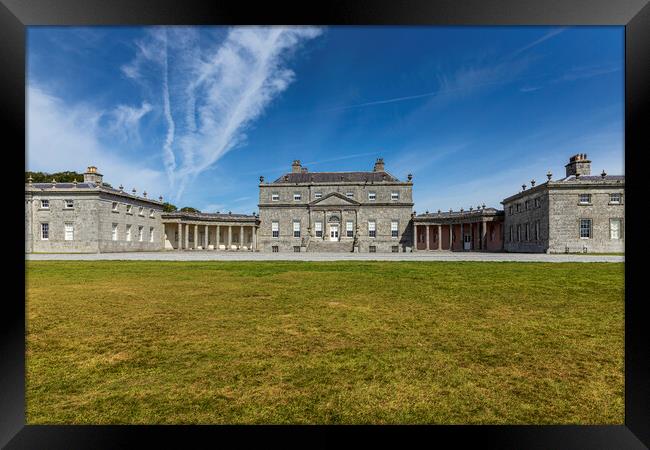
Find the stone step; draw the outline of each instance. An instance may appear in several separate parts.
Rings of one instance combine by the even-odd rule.
[[[310,240],[306,250],[308,252],[333,252],[340,253],[349,252],[351,253],[353,249],[353,241],[330,241],[314,240]]]

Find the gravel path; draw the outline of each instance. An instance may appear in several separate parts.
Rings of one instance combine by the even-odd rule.
[[[95,254],[26,254],[26,260],[146,260],[169,261],[317,261],[330,261],[349,260],[368,261],[372,260],[387,261],[494,261],[501,262],[505,261],[524,262],[624,262],[624,255],[586,255],[503,253],[444,252],[388,253],[263,253],[240,252],[194,251],[164,251],[158,252],[99,253]]]

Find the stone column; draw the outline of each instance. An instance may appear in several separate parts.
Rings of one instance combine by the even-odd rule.
[[[240,251],[241,250],[243,246],[244,242],[244,225],[240,226],[239,247]]]
[[[430,243],[429,241],[430,237],[429,235],[430,231],[430,227],[431,226],[427,225],[425,227],[426,232],[426,236],[425,240],[426,250],[430,250]]]
[[[194,227],[194,241],[193,245],[194,249],[197,249],[198,247],[199,236],[198,233],[198,224],[195,224]]]
[[[464,225],[462,222],[460,225],[460,231],[461,251],[464,250]]]
[[[185,224],[185,234],[184,239],[185,237],[185,243],[184,245],[185,249],[189,249],[189,224]]]
[[[483,229],[483,233],[481,233],[481,250],[486,250],[487,248],[487,224],[485,221],[481,222],[481,226]]]
[[[441,250],[442,248],[442,225],[439,224],[438,227],[438,250]]]
[[[414,252],[417,251],[417,245],[418,241],[417,236],[417,226],[414,221],[413,226],[413,250]]]
[[[253,226],[251,227],[252,235],[252,251],[256,251],[257,249],[257,227]]]
[[[227,246],[227,250],[231,250],[232,242],[232,227],[230,224],[228,227],[228,233]]]
[[[207,225],[205,225],[204,238],[204,250],[206,250],[208,249],[209,241],[209,226]]]
[[[216,227],[216,238],[215,249],[218,250],[219,250],[220,240],[220,227],[218,224]]]
[[[182,225],[179,221],[178,226],[178,238],[177,249],[179,252],[182,248],[183,238]]]
[[[322,240],[325,240],[327,232],[328,232],[327,227],[326,212],[324,209],[323,214],[323,227]],[[327,239],[329,240],[329,236]]]
[[[449,250],[452,251],[453,249],[453,223],[450,223],[449,226],[449,242],[450,240],[449,246]]]

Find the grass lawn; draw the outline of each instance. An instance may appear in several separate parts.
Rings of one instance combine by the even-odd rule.
[[[235,262],[27,261],[27,424],[224,423],[624,424],[624,263],[403,262]]]

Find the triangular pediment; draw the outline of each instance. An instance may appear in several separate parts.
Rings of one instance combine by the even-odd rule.
[[[354,200],[349,198],[342,194],[337,192],[332,192],[319,199],[315,200],[310,203],[311,206],[356,206],[361,204]]]

